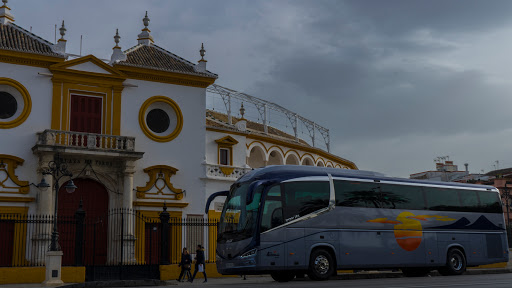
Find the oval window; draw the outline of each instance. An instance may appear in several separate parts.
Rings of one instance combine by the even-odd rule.
[[[170,120],[169,116],[164,110],[160,109],[151,109],[153,110],[149,111],[146,117],[146,122],[148,126],[153,132],[157,133],[161,133],[166,132],[170,125]]]
[[[16,112],[18,107],[18,104],[14,96],[7,92],[0,92],[0,119],[6,119],[10,118],[15,115]]]

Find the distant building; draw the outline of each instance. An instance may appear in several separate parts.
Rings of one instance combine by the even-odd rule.
[[[456,179],[469,175],[468,166],[469,165],[465,164],[466,168],[465,171],[459,171],[458,166],[453,164],[453,161],[448,161],[444,161],[436,162],[436,170],[430,171],[426,171],[418,173],[410,174],[410,179],[416,179],[436,181],[452,182]]]

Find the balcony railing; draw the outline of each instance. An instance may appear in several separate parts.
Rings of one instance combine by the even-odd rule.
[[[113,150],[125,152],[133,152],[135,148],[135,137],[120,136],[78,132],[54,130],[48,129],[38,133],[38,140],[37,145],[60,146],[88,149],[109,150]]]
[[[252,170],[252,168],[239,167],[223,165],[205,164],[206,168],[206,174],[207,178],[214,179],[225,180],[229,180],[234,181],[248,172]]]

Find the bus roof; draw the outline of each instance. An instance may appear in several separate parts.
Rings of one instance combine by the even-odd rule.
[[[459,187],[465,187],[474,189],[479,188],[489,190],[497,190],[495,187],[487,185],[472,184],[452,182],[447,182],[423,180],[411,179],[392,177],[388,177],[381,173],[369,171],[344,169],[301,165],[277,165],[254,169],[241,177],[235,182],[244,182],[268,179],[285,180],[295,178],[311,176],[325,176],[330,173],[333,177],[339,177],[365,179],[400,182],[407,183],[415,183],[425,185],[437,185]]]

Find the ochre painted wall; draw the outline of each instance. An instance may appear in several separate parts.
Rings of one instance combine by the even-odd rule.
[[[42,283],[45,279],[45,267],[7,267],[5,268],[0,268],[0,285],[5,284],[17,284],[38,283]],[[85,282],[85,267],[62,267],[62,278],[63,282],[68,283],[81,283]]]

